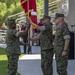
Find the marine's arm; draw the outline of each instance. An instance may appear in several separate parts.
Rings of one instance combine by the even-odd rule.
[[[36,36],[28,38],[31,42],[32,41],[39,40],[40,38],[40,36],[41,32]]]
[[[69,29],[65,27],[63,33],[63,37],[65,41],[64,42],[64,51],[62,52],[62,56],[65,56],[67,54],[69,45],[70,40],[70,36]]]
[[[20,45],[25,45],[29,46],[29,43],[26,43],[19,41],[20,43]]]
[[[45,26],[41,26],[41,27],[37,25],[36,29],[42,31],[46,30],[45,29]]]

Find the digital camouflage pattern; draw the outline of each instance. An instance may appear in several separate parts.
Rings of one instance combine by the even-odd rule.
[[[58,26],[56,29],[56,31],[54,43],[54,47],[55,57],[56,61],[57,71],[59,75],[67,75],[67,71],[65,70],[67,70],[68,58],[68,54],[65,56],[61,56],[64,49],[65,38],[64,40],[65,36],[66,38],[70,38],[70,35],[68,27],[64,24],[60,27]]]
[[[15,54],[7,56],[8,58],[8,75],[16,75],[18,66],[18,63],[19,55],[13,55]]]
[[[44,50],[53,48],[52,39],[52,25],[45,25],[45,31],[42,31],[40,35],[40,45],[42,50]]]
[[[53,64],[52,66],[53,60],[53,49],[51,50],[52,49],[48,49],[44,51],[41,51],[41,67],[44,75],[53,75]]]
[[[7,48],[6,49],[7,55],[18,54],[22,53],[20,51],[20,46],[19,37],[16,37],[16,35],[18,31],[14,29],[8,29],[6,35],[6,40]]]
[[[6,35],[6,42],[7,46],[6,51],[8,59],[8,75],[16,75],[17,71],[18,61],[20,53],[20,46],[19,39],[20,38],[15,36],[17,35],[18,36],[19,32],[16,31],[18,30],[12,29],[8,29]]]
[[[53,68],[52,64],[53,60],[53,50],[52,37],[52,26],[50,25],[45,25],[45,31],[42,31],[40,35],[40,39],[41,53],[41,67],[44,75],[53,75]]]

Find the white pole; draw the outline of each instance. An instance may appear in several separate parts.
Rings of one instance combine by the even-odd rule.
[[[75,13],[75,8],[74,7],[75,5],[74,0],[69,0],[69,12],[68,16],[69,14],[69,19],[68,24],[69,22],[69,27],[70,31],[73,31],[71,25],[75,25],[75,19],[74,21],[75,15],[74,17]]]
[[[32,25],[31,24],[30,31],[30,37],[34,36],[33,35],[32,29]],[[32,41],[30,41],[30,46],[32,46]]]

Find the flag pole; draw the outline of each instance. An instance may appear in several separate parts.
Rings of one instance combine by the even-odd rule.
[[[27,4],[28,2],[27,6],[28,4],[28,16],[27,14],[28,18],[25,18],[29,20],[30,20],[29,13],[30,13],[29,4],[29,0],[28,0]],[[31,51],[31,45],[32,45],[30,41],[28,40],[29,45],[28,48],[28,53],[32,52]],[[28,39],[30,36],[30,32],[31,26],[30,29],[28,31]]]

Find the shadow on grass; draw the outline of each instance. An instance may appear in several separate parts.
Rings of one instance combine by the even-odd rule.
[[[6,53],[4,48],[0,48],[0,55],[5,55]]]
[[[0,59],[0,75],[6,75],[7,73],[7,60],[3,60],[2,62]]]

